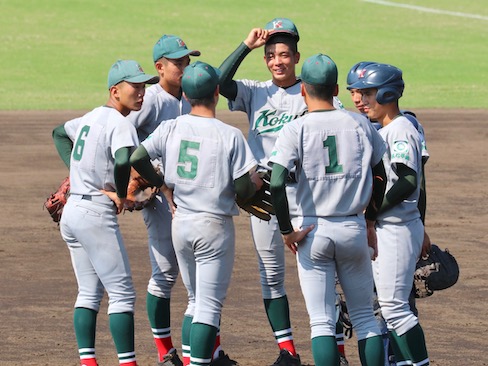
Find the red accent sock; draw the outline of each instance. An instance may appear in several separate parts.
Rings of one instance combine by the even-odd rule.
[[[188,357],[182,356],[182,358],[183,366],[189,366],[190,364],[190,357]]]
[[[220,336],[220,332],[219,332],[216,337],[216,339],[212,355],[213,360],[216,357],[214,356],[218,356],[218,353],[221,349]]]
[[[137,366],[137,362],[135,361],[129,361],[131,362],[119,363],[120,366]]]
[[[337,345],[338,351],[338,352],[344,356],[345,356],[345,348],[344,344],[340,345],[339,344]]]
[[[297,355],[293,340],[288,340],[278,343],[279,348],[280,350],[285,349],[289,351],[295,358]]]
[[[86,358],[84,359],[80,359],[80,365],[83,366],[98,366],[96,359],[97,358]]]
[[[172,342],[172,338],[169,336],[170,337],[160,338],[154,338],[154,341],[156,345],[158,351],[159,361],[162,361],[164,356],[170,352],[174,347]]]

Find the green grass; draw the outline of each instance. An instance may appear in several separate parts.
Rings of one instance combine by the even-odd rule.
[[[346,107],[352,106],[344,84],[347,72],[354,63],[363,60],[374,60],[393,64],[403,69],[406,88],[401,106],[412,108],[487,108],[485,97],[488,93],[488,20],[479,20],[374,4],[359,0],[337,1],[304,0],[300,2],[285,0],[279,2],[210,0],[185,1],[147,0],[142,1],[68,0],[0,0],[2,19],[0,26],[1,49],[0,54],[0,110],[51,110],[70,109],[87,110],[104,103],[107,97],[106,80],[109,67],[118,58],[137,59],[148,73],[153,71],[152,46],[163,33],[180,35],[189,46],[202,52],[200,59],[217,66],[247,35],[251,28],[264,26],[266,22],[277,16],[290,17],[296,24],[301,34],[300,49],[303,60],[316,52],[326,53],[335,60],[339,68],[340,96]],[[398,0],[394,2],[458,12],[476,14],[488,17],[488,3],[484,1],[448,0],[421,1],[417,0]],[[236,77],[264,80],[270,76],[262,60],[262,50],[256,50],[248,56],[239,69]],[[223,100],[218,107],[226,108]]]

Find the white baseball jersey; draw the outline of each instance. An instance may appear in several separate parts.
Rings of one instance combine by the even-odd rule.
[[[417,188],[409,197],[399,204],[379,215],[377,220],[394,223],[406,222],[421,216],[417,206],[420,192],[420,184],[422,172],[422,142],[420,134],[410,121],[401,115],[378,131],[387,144],[387,151],[383,157],[387,178],[386,193],[390,190],[393,185],[398,179],[396,172],[396,164],[401,163],[416,171],[417,175]]]
[[[213,118],[207,118],[188,115],[184,115],[160,125],[142,144],[152,160],[161,156],[165,175],[164,179],[169,188],[174,188],[174,199],[179,212],[205,212],[223,215],[238,215],[239,211],[235,202],[235,196],[234,181],[248,172],[257,164],[243,135],[238,129]]]
[[[71,156],[70,182],[72,194],[89,195],[103,195],[99,190],[116,191],[114,173],[115,152],[122,147],[133,147],[138,146],[138,142],[136,130],[129,120],[113,108],[102,106],[95,109],[81,117],[69,121],[64,124],[65,131],[73,142],[73,148]]]
[[[362,214],[370,200],[373,182],[372,167],[380,162],[386,149],[384,141],[368,120],[359,114],[342,110],[312,112],[286,125],[281,131],[270,159],[271,163],[277,163],[290,170],[296,168],[296,175],[298,182],[297,190],[298,216],[313,217],[348,216]]]
[[[306,114],[308,110],[304,100],[301,96],[301,81],[287,88],[282,88],[276,85],[270,80],[263,82],[245,79],[236,81],[238,90],[237,95],[234,101],[229,101],[228,105],[231,111],[241,111],[246,112],[250,124],[248,136],[248,142],[251,149],[260,166],[267,167],[268,160],[279,132],[284,125]],[[334,103],[336,107],[343,109],[342,103],[335,97]]]
[[[154,84],[147,88],[145,93],[144,100],[141,110],[137,111],[132,111],[127,117],[133,124],[137,130],[139,141],[142,141],[148,137],[156,128],[163,121],[176,118],[178,116],[189,113],[192,108],[185,98],[178,99],[163,89],[160,84]]]

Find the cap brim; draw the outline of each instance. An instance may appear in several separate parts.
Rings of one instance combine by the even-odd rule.
[[[348,90],[355,89],[364,89],[371,88],[371,86],[369,86],[363,81],[357,81],[352,84],[348,86],[347,87]]]
[[[178,59],[188,55],[193,56],[200,56],[201,54],[201,52],[197,50],[182,50],[166,55],[161,56],[168,59]]]
[[[126,82],[137,83],[155,84],[159,82],[159,76],[148,75],[146,74],[142,74],[128,79],[125,79]]]
[[[289,35],[295,37],[298,41],[299,39],[299,37],[297,33],[292,31],[285,30],[280,30],[282,29],[278,30],[271,30],[269,33],[269,37],[280,34]]]

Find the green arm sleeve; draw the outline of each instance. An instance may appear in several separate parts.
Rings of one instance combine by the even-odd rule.
[[[426,203],[427,204],[426,190],[425,171],[425,164],[423,161],[422,168],[422,175],[421,180],[420,195],[418,205],[419,210],[421,217],[422,222],[423,222],[425,226]]]
[[[233,78],[239,66],[244,59],[251,51],[246,45],[242,42],[238,47],[232,54],[227,57],[219,68],[221,72],[220,79],[220,93],[225,97],[230,100],[235,100],[237,93],[237,85]]]
[[[381,207],[386,188],[387,177],[382,159],[373,169],[373,190],[371,199],[367,208],[366,209],[365,216],[367,220],[375,221],[380,207]]]
[[[70,160],[71,154],[73,147],[73,143],[65,131],[64,124],[61,124],[54,129],[52,133],[52,138],[53,136],[54,143],[59,155],[67,167],[70,168]]]
[[[120,198],[125,198],[127,195],[127,188],[130,176],[130,169],[131,169],[129,161],[130,153],[130,147],[124,147],[118,149],[115,153],[114,175],[117,195]]]
[[[233,181],[235,182],[234,183],[236,193],[241,199],[246,200],[252,197],[256,191],[256,187],[250,178],[249,173],[247,173]]]
[[[157,187],[161,187],[164,182],[163,178],[156,172],[151,162],[147,151],[143,145],[140,145],[132,154],[130,158],[130,163],[133,168],[145,179],[150,183]]]
[[[386,194],[383,200],[381,208],[379,212],[384,212],[391,208],[400,203],[411,195],[415,191],[416,187],[417,173],[412,169],[403,164],[397,164],[397,174],[399,178]]]
[[[282,234],[288,234],[294,231],[290,220],[288,200],[286,194],[286,179],[288,175],[288,170],[284,167],[278,164],[274,163],[273,166],[270,183],[271,199],[279,225]]]

